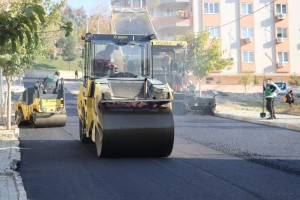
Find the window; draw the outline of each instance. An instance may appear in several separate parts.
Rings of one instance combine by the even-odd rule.
[[[253,28],[249,27],[243,27],[242,30],[242,39],[249,38],[253,38]]]
[[[170,16],[174,15],[173,10],[171,9],[167,9],[166,12],[166,16]]]
[[[218,14],[219,12],[219,5],[220,4],[211,2],[209,3],[204,3],[204,14]]]
[[[129,5],[133,5],[135,7],[139,7],[143,5],[145,5],[145,1],[143,0],[142,2],[139,0],[135,0],[131,1],[133,0],[128,0],[127,3]]]
[[[283,4],[276,4],[276,13],[279,14],[287,14],[287,5]]]
[[[287,37],[287,28],[277,28],[277,38],[282,38],[286,39]]]
[[[243,51],[243,62],[249,63],[254,62],[254,55],[252,51]]]
[[[252,13],[252,4],[250,3],[241,3],[241,14],[244,15],[248,15]]]
[[[210,34],[210,38],[220,38],[220,29],[217,27],[206,27],[206,29]]]
[[[286,62],[288,62],[288,52],[278,52],[277,57],[278,55],[278,62],[288,63]]]

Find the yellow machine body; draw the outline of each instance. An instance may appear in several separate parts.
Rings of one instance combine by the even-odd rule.
[[[91,34],[84,37],[85,43],[85,78],[80,87],[77,100],[77,107],[79,119],[80,140],[84,143],[93,141],[96,145],[97,156],[101,157],[122,156],[136,156],[165,157],[170,155],[173,149],[174,135],[174,122],[171,107],[171,103],[173,98],[172,91],[167,83],[163,83],[155,79],[151,78],[152,65],[151,56],[151,37],[147,35],[137,35]],[[117,46],[112,54],[112,59],[119,65],[109,69],[109,74],[100,77],[96,72],[98,71],[97,67],[103,67],[103,65],[98,65],[96,55],[97,49],[104,49],[99,47],[101,45],[113,44]]]
[[[54,89],[48,85],[50,87],[46,88],[43,82],[37,82],[35,86],[27,88],[20,96],[18,100],[14,105],[15,115],[15,123],[18,125],[30,124],[36,127],[60,127],[66,124],[67,115],[66,115],[64,91],[63,84],[60,85]]]

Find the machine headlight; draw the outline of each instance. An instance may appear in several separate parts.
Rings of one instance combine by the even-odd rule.
[[[156,99],[168,99],[169,97],[169,91],[168,89],[164,87],[158,86],[159,87],[154,87],[153,90],[153,98]]]
[[[47,108],[42,108],[42,111],[45,112],[47,111]]]
[[[105,92],[103,93],[102,94],[102,99],[105,100],[111,100],[111,94],[109,92]]]
[[[161,99],[168,99],[168,92],[164,91],[162,91],[161,94]]]

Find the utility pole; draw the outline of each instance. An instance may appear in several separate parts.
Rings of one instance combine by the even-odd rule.
[[[89,25],[88,16],[86,19],[86,33],[90,32],[89,31]]]
[[[1,111],[0,109],[1,115],[1,119],[2,119],[1,121],[3,122],[3,111],[4,109],[3,102],[4,104],[3,99],[3,81],[2,68],[0,68],[0,107]]]
[[[97,25],[97,32],[99,35],[100,31],[100,16],[98,14]]]

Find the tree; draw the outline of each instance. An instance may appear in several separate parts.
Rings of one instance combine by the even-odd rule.
[[[75,60],[76,58],[76,54],[77,40],[73,33],[72,35],[66,38],[65,44],[62,51],[62,57],[64,61],[68,61],[69,63],[69,71],[70,69],[70,65],[71,61]]]
[[[241,83],[244,85],[245,93],[247,92],[246,89],[247,89],[247,85],[248,85],[253,82],[254,77],[253,76],[252,74],[248,73],[244,74],[241,76]]]
[[[289,84],[297,86],[300,86],[300,76],[295,74],[294,72],[294,74],[290,76],[290,79]]]
[[[216,38],[210,39],[209,36],[209,32],[203,31],[197,34],[190,32],[178,38],[182,40],[187,41],[188,45],[187,58],[188,61],[187,66],[187,70],[192,71],[193,75],[197,78],[199,85],[199,90],[200,88],[199,94],[201,97],[201,81],[204,77],[208,76],[211,72],[224,70],[234,63],[230,59],[222,58],[222,57],[225,52],[221,50],[220,40]]]
[[[78,66],[81,70],[81,71],[83,75],[83,69],[84,71],[83,65],[84,67],[83,62],[83,60],[81,58],[78,62]]]
[[[31,66],[34,56],[42,50],[43,44],[42,40],[44,32],[55,20],[54,19],[58,16],[59,8],[62,4],[56,4],[51,2],[51,0],[19,0],[10,4],[9,9],[0,8],[0,66],[6,79],[8,88],[7,103],[7,119],[6,123],[7,129],[11,129],[11,83],[13,75],[17,75],[29,66]],[[60,26],[60,30],[65,30],[65,35],[69,35],[72,30],[72,24],[69,22]]]
[[[68,37],[59,39],[59,41],[57,43],[57,47],[60,48],[61,48],[61,55],[63,60],[69,62],[69,69],[70,71],[70,67],[71,61],[75,60],[77,56],[76,57],[76,52],[77,44],[78,42],[76,37],[75,34],[72,34]]]

